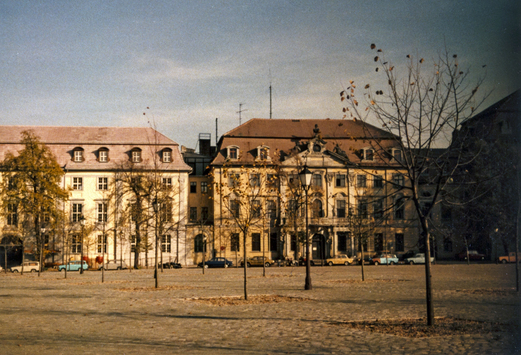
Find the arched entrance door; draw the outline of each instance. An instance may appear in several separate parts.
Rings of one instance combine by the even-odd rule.
[[[312,258],[315,262],[315,264],[316,264],[318,260],[322,260],[326,258],[325,251],[326,253],[325,242],[325,237],[321,234],[315,234],[312,239]]]
[[[5,267],[9,267],[19,265],[22,263],[23,253],[22,242],[20,238],[14,235],[7,235],[2,238],[0,242],[0,266]]]

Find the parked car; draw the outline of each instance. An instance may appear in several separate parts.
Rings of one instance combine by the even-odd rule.
[[[407,252],[399,256],[399,260],[405,261],[405,259],[415,256],[418,252],[419,251],[409,250]]]
[[[271,259],[267,257],[261,256],[253,256],[255,257],[248,258],[247,261],[247,265],[248,267],[255,266],[264,266],[268,267],[272,266],[275,262]],[[244,261],[241,261],[241,266],[244,266]]]
[[[180,263],[174,262],[166,262],[162,264],[163,268],[173,269],[177,269],[182,268],[182,265]]]
[[[479,251],[473,250],[469,250],[468,253],[469,260],[473,261],[480,260],[485,260],[485,255],[478,252]],[[457,254],[457,258],[462,261],[466,261],[467,259],[467,252],[465,251],[460,252],[462,253]]]
[[[204,266],[208,268],[226,268],[232,266],[233,264],[232,262],[223,257],[215,257],[210,260],[206,261],[205,260]],[[198,264],[198,267],[202,267],[203,263],[202,262]]]
[[[426,260],[425,257],[425,253],[416,253],[414,256],[404,259],[405,263],[407,263],[411,265],[416,264],[425,264]],[[434,257],[432,257],[430,258],[431,262],[434,262]]]
[[[498,261],[504,264],[509,263],[515,263],[516,261],[516,254],[515,252],[511,252],[506,256],[500,256],[498,260]],[[521,255],[518,254],[518,262],[520,262],[521,260]]]
[[[393,254],[378,254],[372,257],[372,264],[376,265],[383,264],[388,264],[393,265],[398,263],[399,259]]]
[[[354,262],[354,259],[349,257],[348,256],[344,254],[341,254],[333,258],[330,258],[326,259],[326,264],[330,266],[337,265],[349,265]]]
[[[12,272],[21,272],[23,266],[23,271],[26,272],[38,272],[39,268],[39,262],[35,261],[25,261],[22,265],[11,267],[10,270]]]
[[[364,264],[372,264],[372,257],[369,255],[364,255]],[[362,261],[360,257],[358,255],[355,259],[355,262],[360,265],[362,264]]]
[[[88,269],[88,265],[86,261],[84,260],[82,261],[70,261],[66,264],[59,265],[58,267],[58,271],[64,271],[66,267],[68,271],[79,271],[82,267],[84,271]]]
[[[106,270],[117,270],[126,269],[128,268],[125,262],[121,260],[111,260],[113,261],[109,261],[105,264],[101,264],[99,267],[99,270],[105,269]]]

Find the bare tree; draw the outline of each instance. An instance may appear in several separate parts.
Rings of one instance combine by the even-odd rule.
[[[484,79],[478,78],[475,85],[469,85],[469,71],[461,67],[457,55],[451,55],[446,49],[432,62],[406,54],[405,69],[385,58],[383,51],[372,44],[371,49],[375,52],[372,59],[378,67],[374,72],[377,77],[373,83],[358,83],[350,82],[350,86],[341,92],[341,100],[346,103],[344,110],[346,116],[365,122],[374,122],[396,137],[398,143],[402,147],[398,161],[408,181],[407,189],[410,190],[410,198],[414,205],[421,229],[427,255],[430,255],[431,226],[429,222],[429,216],[434,205],[439,202],[440,196],[451,181],[450,177],[458,166],[465,163],[461,151],[461,144],[452,144],[453,134],[474,112],[482,101],[476,99],[476,94]],[[426,257],[425,271],[426,285],[427,320],[428,325],[434,325],[430,258]],[[420,180],[421,176],[428,176],[431,194],[427,200],[420,193]],[[376,152],[382,156],[392,154],[375,140]],[[444,145],[450,147],[441,152],[434,150]]]
[[[247,284],[247,267],[248,253],[247,249],[248,241],[252,241],[252,233],[257,231],[262,232],[265,209],[265,202],[271,196],[268,181],[269,175],[276,172],[265,164],[259,163],[249,168],[224,165],[222,171],[223,176],[228,183],[214,184],[215,192],[223,201],[223,207],[228,215],[227,224],[236,227],[242,234],[242,244],[244,252],[244,261],[243,265],[244,273],[244,296],[247,301],[248,297]],[[221,210],[221,215],[225,212]]]

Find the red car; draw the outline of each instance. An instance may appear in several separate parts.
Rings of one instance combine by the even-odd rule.
[[[479,251],[473,250],[469,250],[468,252],[468,256],[469,260],[474,261],[478,261],[485,260],[485,255],[478,252]],[[463,251],[457,255],[457,258],[462,261],[466,261],[467,259],[467,252],[465,251]]]

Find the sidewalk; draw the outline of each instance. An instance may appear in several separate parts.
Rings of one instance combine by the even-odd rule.
[[[511,332],[426,338],[405,338],[350,329],[337,323],[350,320],[417,318],[425,316],[424,266],[397,265],[393,266],[365,266],[367,281],[362,283],[358,266],[312,267],[313,291],[303,291],[305,267],[274,267],[266,269],[266,277],[262,277],[263,268],[248,268],[248,295],[275,295],[305,298],[305,301],[231,306],[219,306],[195,302],[196,297],[243,296],[243,269],[210,269],[190,268],[166,270],[159,276],[160,290],[154,290],[153,270],[105,271],[105,282],[101,283],[101,271],[88,271],[83,276],[69,271],[67,280],[61,272],[45,272],[39,277],[35,274],[16,275],[0,273],[0,332],[1,354],[117,354],[414,354],[515,354],[521,343],[519,336]],[[435,316],[441,316],[511,324],[513,331],[521,318],[519,296],[513,291],[515,272],[514,265],[434,265],[433,270]]]

